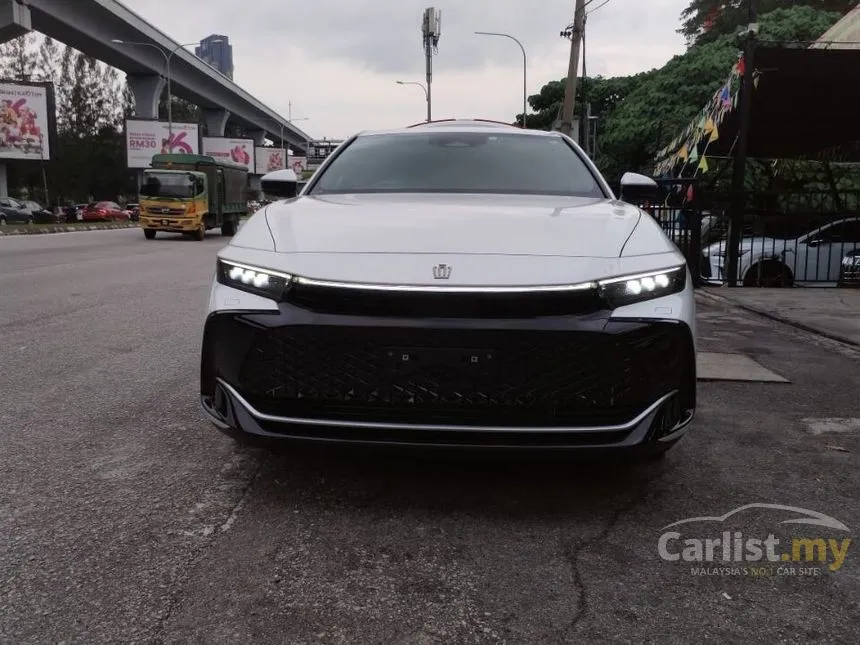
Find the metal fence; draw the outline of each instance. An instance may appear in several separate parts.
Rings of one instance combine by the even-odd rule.
[[[707,240],[703,222],[701,185],[697,179],[678,179],[674,180],[658,179],[658,196],[655,202],[640,204],[661,226],[665,232],[685,255],[696,286],[700,284],[703,270],[707,263],[702,253],[702,246]]]
[[[853,286],[860,283],[860,191],[784,191],[747,194],[738,250],[737,285],[746,287]],[[658,180],[659,197],[656,203],[642,205],[661,225],[687,257],[691,272],[697,278],[697,284],[723,284],[727,279],[729,232],[729,195],[705,194],[697,180]]]

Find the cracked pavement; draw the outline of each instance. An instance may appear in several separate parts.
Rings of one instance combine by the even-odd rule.
[[[381,452],[306,447],[272,453],[237,447],[205,421],[197,402],[199,343],[215,252],[225,241],[213,233],[203,243],[167,238],[146,242],[138,229],[0,239],[0,378],[5,396],[0,411],[0,643],[318,643],[857,642],[860,631],[860,562],[852,547],[841,571],[818,576],[694,576],[688,563],[662,561],[656,549],[662,527],[685,518],[721,514],[749,503],[783,504],[826,513],[856,531],[860,521],[857,432],[814,434],[805,419],[860,417],[860,352],[713,302],[700,302],[700,350],[743,353],[790,380],[790,384],[700,382],[698,415],[690,435],[662,462],[647,463]],[[730,528],[761,536],[786,517],[747,510]],[[718,530],[704,528],[696,536],[718,537]]]

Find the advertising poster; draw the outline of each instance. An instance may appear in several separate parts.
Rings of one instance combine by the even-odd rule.
[[[25,160],[49,160],[51,155],[50,142],[50,132],[55,120],[53,101],[49,99],[49,89],[47,85],[25,84],[10,82],[0,82],[0,159]]]
[[[301,176],[302,172],[307,170],[307,157],[291,156],[289,159],[290,166],[297,175]]]
[[[270,172],[286,168],[287,151],[283,148],[267,147],[258,147],[255,152],[256,158],[256,172],[261,175]]]
[[[254,143],[253,139],[239,139],[219,137],[203,137],[202,142],[202,154],[218,159],[228,161],[242,165],[246,167],[253,173],[255,172]]]
[[[199,128],[197,124],[189,123],[172,123],[172,140],[170,140],[170,126],[167,122],[143,120],[127,120],[125,124],[128,168],[146,168],[150,167],[153,155],[166,153],[189,154],[199,154]]]

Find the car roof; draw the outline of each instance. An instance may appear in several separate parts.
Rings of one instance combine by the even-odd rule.
[[[380,135],[403,134],[415,134],[425,130],[444,130],[448,132],[475,133],[485,133],[489,130],[496,130],[509,134],[517,134],[523,136],[562,137],[561,133],[552,131],[534,130],[526,129],[506,123],[483,119],[447,119],[445,120],[417,123],[406,127],[378,130],[370,130],[357,133],[359,137]]]

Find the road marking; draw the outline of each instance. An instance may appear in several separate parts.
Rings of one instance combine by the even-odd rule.
[[[801,421],[806,424],[809,432],[814,435],[829,434],[844,434],[860,432],[860,418],[806,418]]]
[[[742,354],[698,352],[697,357],[697,379],[703,381],[727,381],[756,382],[789,383],[787,379],[766,368],[749,357]]]

